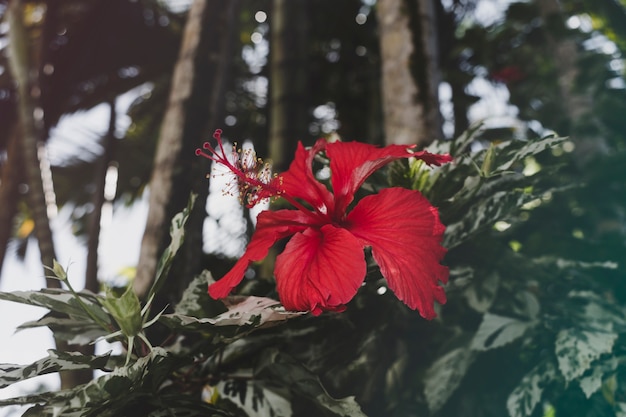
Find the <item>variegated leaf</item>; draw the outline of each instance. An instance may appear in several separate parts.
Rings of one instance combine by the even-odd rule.
[[[618,335],[612,331],[612,326],[607,326],[606,330],[582,330],[575,328],[561,330],[557,335],[555,346],[555,352],[557,357],[559,368],[567,383],[582,376],[600,356],[612,352],[614,343],[617,339]]]
[[[207,269],[193,279],[183,293],[180,302],[175,306],[174,313],[187,316],[201,317],[204,315],[206,302],[210,299],[207,293],[207,288],[210,283],[214,282],[211,274]]]
[[[227,399],[233,402],[250,416],[292,417],[293,413],[291,405],[291,395],[287,388],[280,390],[275,389],[270,389],[261,382],[250,379],[233,379],[218,382],[217,386],[205,386],[203,392],[203,399],[208,402],[215,404],[222,399]]]
[[[546,150],[554,147],[560,144],[566,140],[566,138],[560,137],[547,137],[547,138],[532,140],[527,142],[523,142],[523,147],[516,149],[521,141],[513,141],[507,142],[507,145],[502,148],[499,155],[500,156],[499,160],[505,160],[497,167],[496,171],[501,172],[509,170],[514,164],[522,161],[526,158],[540,153]]]
[[[153,395],[165,378],[182,359],[176,358],[168,354],[167,350],[160,348],[153,348],[151,353],[128,366],[120,367],[86,384],[69,389],[0,400],[0,406],[14,405],[43,404],[32,408],[34,415],[45,417],[67,416],[74,417],[85,417],[93,415],[116,417],[124,414],[119,413],[126,405],[148,395]],[[103,404],[108,404],[104,411]],[[145,377],[149,374],[150,378]]]
[[[47,326],[54,334],[55,338],[65,340],[70,344],[79,345],[86,345],[93,342],[101,337],[111,333],[95,323],[84,320],[80,320],[70,317],[58,317],[48,314],[37,320],[24,323],[18,327],[18,330]]]
[[[468,347],[462,346],[449,352],[435,360],[426,372],[424,379],[424,394],[429,408],[432,413],[435,413],[443,407],[460,384],[470,366],[476,357],[476,353]]]
[[[109,359],[110,352],[102,355],[84,355],[78,352],[65,352],[52,349],[48,351],[48,357],[40,359],[29,365],[18,365],[0,364],[0,389],[17,382],[38,376],[55,372],[76,370],[83,369],[104,369]]]
[[[255,376],[264,380],[278,383],[282,386],[290,389],[295,394],[308,398],[310,400],[322,410],[326,411],[338,416],[362,417],[366,417],[361,408],[353,396],[337,399],[330,396],[320,382],[318,377],[297,361],[288,355],[280,352],[276,349],[268,349],[264,354],[260,360],[260,364],[257,368]]]
[[[99,301],[101,297],[85,290],[77,294],[81,299],[82,305],[76,300],[75,296],[71,291],[62,289],[45,288],[37,291],[30,291],[0,292],[0,300],[10,301],[34,306],[43,307],[52,311],[69,315],[76,318],[84,319],[89,322],[94,321],[84,308],[88,308],[89,312],[103,322],[110,323],[110,318],[101,307]]]
[[[534,198],[531,194],[510,191],[500,191],[472,206],[461,220],[448,225],[445,232],[443,245],[448,248],[455,247],[462,243],[473,234],[487,227],[491,227],[496,221],[503,219],[513,211]]]
[[[170,229],[170,235],[171,239],[170,243],[159,259],[154,282],[148,294],[148,299],[161,288],[177,252],[184,242],[185,232],[184,228],[193,208],[197,195],[192,193],[189,198],[187,206],[180,212],[175,215],[171,222]]]
[[[611,357],[599,364],[593,367],[590,374],[579,379],[580,386],[586,397],[589,398],[602,387],[603,380],[606,374],[614,372],[617,368],[618,364],[618,360],[613,355]]]
[[[494,271],[481,279],[480,281],[476,280],[469,285],[463,293],[469,306],[480,313],[485,313],[491,307],[496,296],[500,281],[500,275]],[[451,278],[452,276],[452,269],[451,271]]]
[[[512,342],[523,336],[528,329],[535,325],[536,321],[524,321],[509,317],[486,313],[472,341],[471,348],[475,350],[483,351],[500,347]]]
[[[527,374],[523,378],[518,385],[509,396],[507,400],[507,407],[510,417],[527,417],[531,416],[535,408],[541,400],[544,388],[546,384],[552,381],[556,378],[556,372],[552,362],[544,362],[534,368]]]
[[[190,330],[206,330],[207,326],[245,326],[258,327],[272,323],[282,321],[303,315],[303,312],[290,312],[285,310],[278,301],[269,298],[252,296],[248,297],[238,296],[231,296],[223,300],[229,310],[213,318],[199,318],[178,314],[165,314],[161,316],[160,321],[172,328],[184,328]]]

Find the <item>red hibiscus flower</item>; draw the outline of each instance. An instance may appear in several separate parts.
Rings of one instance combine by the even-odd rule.
[[[341,311],[356,294],[366,275],[365,247],[371,247],[371,252],[391,290],[410,308],[417,309],[425,319],[435,318],[434,301],[444,304],[447,298],[439,282],[447,283],[449,269],[439,264],[446,251],[440,244],[445,228],[440,221],[437,210],[417,191],[393,187],[365,197],[351,207],[355,193],[371,174],[393,160],[412,157],[437,166],[452,160],[449,155],[438,155],[425,152],[409,152],[406,145],[393,145],[381,148],[358,142],[329,142],[320,138],[309,151],[298,143],[295,159],[285,173],[272,177],[264,166],[258,167],[256,158],[245,155],[229,159],[224,151],[220,137],[221,131],[217,130],[214,136],[220,145],[217,150],[205,143],[206,152],[198,149],[196,153],[224,166],[238,178],[238,184],[249,205],[253,205],[261,199],[276,196],[286,199],[295,209],[264,211],[259,214],[255,231],[242,257],[224,277],[209,287],[209,294],[216,299],[225,297],[240,283],[250,263],[265,258],[270,248],[280,239],[291,237],[281,254],[277,256],[274,271],[280,300],[287,310],[310,311],[317,316],[323,311]],[[314,157],[323,151],[330,162],[332,192],[314,177],[312,166]]]
[[[522,80],[525,78],[525,74],[519,67],[515,66],[507,66],[491,73],[492,80],[506,84],[512,84]]]

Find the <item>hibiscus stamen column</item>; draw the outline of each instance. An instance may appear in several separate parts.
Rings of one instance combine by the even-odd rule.
[[[229,160],[221,138],[222,130],[216,129],[213,135],[219,145],[217,150],[208,142],[203,143],[203,148],[206,152],[198,148],[195,152],[196,156],[202,156],[224,167],[235,176],[240,197],[240,201],[250,209],[263,200],[273,197],[283,198],[293,206],[307,215],[317,217],[313,212],[286,193],[281,186],[282,178],[277,175],[272,175],[269,164],[263,162],[261,158],[257,158],[252,150],[241,151],[236,149],[236,145],[233,145],[233,151]],[[320,216],[325,214],[315,209]]]

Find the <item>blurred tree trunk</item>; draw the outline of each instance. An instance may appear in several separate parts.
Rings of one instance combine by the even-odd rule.
[[[308,110],[309,78],[307,61],[308,51],[308,29],[307,6],[309,2],[305,0],[272,0],[270,54],[270,114],[269,157],[273,164],[273,169],[278,172],[286,170],[294,154],[298,140],[304,140],[308,134]]]
[[[21,136],[19,140],[21,145],[19,151],[22,157],[21,162],[24,167],[26,182],[28,186],[28,203],[35,225],[35,235],[38,241],[42,265],[52,267],[56,258],[47,209],[39,150],[41,146],[43,133],[43,116],[41,108],[37,106],[36,101],[39,92],[37,66],[31,64],[31,60],[28,33],[23,23],[24,13],[21,2],[16,0],[11,2],[8,9],[9,33],[9,64],[12,75],[17,85],[18,99],[18,117]],[[73,371],[60,374],[62,389],[70,388],[89,381],[91,377],[91,371]],[[65,351],[76,350],[63,340],[55,339],[57,349]],[[62,284],[56,279],[46,278],[47,288],[60,288]],[[49,271],[43,268],[44,275],[49,275]]]
[[[24,14],[21,1],[11,1],[8,11],[10,41],[9,46],[9,63],[13,78],[17,84],[18,96],[18,118],[22,135],[20,139],[22,160],[25,171],[28,192],[29,206],[35,225],[35,232],[38,242],[43,266],[52,267],[55,254],[47,210],[38,152],[43,133],[42,128],[43,116],[35,117],[35,113],[41,113],[41,108],[36,107],[36,97],[32,97],[38,92],[37,72],[30,64],[30,52],[28,34],[23,23]],[[47,279],[48,287],[60,288],[60,282],[55,279]],[[49,274],[44,268],[44,274]]]
[[[309,84],[308,61],[308,29],[307,6],[309,2],[305,0],[272,0],[270,27],[270,105],[269,109],[270,120],[268,144],[269,158],[274,172],[282,172],[287,170],[296,150],[298,141],[304,141],[308,134],[308,106]],[[272,248],[260,267],[260,277],[272,277],[277,249]],[[249,221],[247,230],[253,230]]]
[[[558,35],[564,33],[565,19],[560,2],[556,0],[537,0],[537,4],[546,26],[547,43],[554,55],[554,63],[558,76],[558,85],[562,104],[565,112],[563,119],[565,124],[558,129],[560,135],[571,135],[572,139],[576,144],[575,153],[577,161],[583,164],[599,154],[608,152],[608,146],[605,139],[598,135],[586,136],[576,132],[577,123],[584,120],[584,115],[588,114],[593,105],[592,93],[582,91],[576,91],[576,80],[579,73],[578,62],[580,58],[579,47],[576,40]]]
[[[165,291],[171,299],[162,306],[176,302],[193,277],[203,270],[203,226],[207,216],[206,201],[208,195],[207,160],[195,156],[195,149],[205,140],[211,137],[214,129],[220,127],[225,116],[225,95],[231,72],[233,58],[236,54],[233,48],[236,40],[239,36],[238,25],[241,2],[237,0],[230,0],[226,6],[220,0],[211,0],[208,5],[209,15],[204,27],[196,63],[198,76],[189,108],[194,110],[187,113],[186,131],[183,140],[183,151],[180,156],[180,165],[190,168],[178,172],[174,177],[174,191],[168,213],[169,220],[185,206],[191,193],[199,195],[186,225],[185,240],[171,268],[170,275],[178,279],[165,281]],[[162,250],[170,242],[168,240],[163,243]]]
[[[115,142],[116,110],[115,101],[113,100],[108,103],[110,107],[110,116],[108,130],[106,135],[103,139],[103,144],[104,152],[97,163],[94,175],[95,190],[93,198],[93,204],[94,208],[88,219],[87,258],[85,281],[85,289],[95,293],[99,292],[98,265],[98,253],[100,238],[102,213],[102,209],[105,202],[105,195],[106,177],[109,166],[113,158]]]
[[[239,6],[239,1],[230,1],[227,7],[219,0],[195,0],[190,9],[177,62],[174,71],[169,100],[163,121],[150,184],[149,212],[142,243],[136,278],[133,283],[135,292],[141,296],[146,294],[154,280],[158,258],[168,239],[167,233],[172,215],[185,207],[190,191],[194,190],[200,194],[190,222],[186,236],[185,246],[194,252],[186,255],[185,269],[190,271],[199,265],[202,248],[202,221],[205,216],[206,186],[204,162],[194,156],[194,150],[207,136],[207,123],[215,125],[222,100],[224,79],[230,62],[229,43],[224,38],[233,32],[234,12]]]
[[[555,63],[556,68],[559,74],[558,82],[562,100],[570,120],[575,121],[588,111],[590,103],[584,96],[574,93],[574,85],[579,72],[577,62],[579,58],[578,47],[574,39],[560,39],[553,34],[554,30],[559,31],[563,25],[564,15],[563,17],[561,7],[559,0],[538,0],[538,4],[541,15],[547,25],[548,43],[549,47],[554,51]],[[561,132],[567,135],[568,132]]]
[[[386,144],[417,144],[421,147],[426,146],[435,139],[443,136],[441,129],[441,118],[439,110],[438,87],[440,81],[439,54],[436,25],[437,23],[434,0],[378,0],[376,9],[379,26],[382,67],[382,94]]]
[[[99,269],[98,254],[101,230],[102,209],[106,201],[105,192],[107,171],[113,158],[115,142],[116,109],[114,99],[108,103],[110,107],[110,116],[109,125],[107,133],[103,139],[103,144],[104,152],[97,162],[94,172],[94,177],[95,189],[93,197],[93,210],[88,217],[87,224],[87,253],[85,277],[85,283],[84,288],[94,293],[98,293],[100,289],[98,274]],[[95,345],[86,345],[73,347],[85,355],[93,355],[95,352]],[[80,370],[83,383],[87,382],[93,378],[93,373],[90,369]]]
[[[21,135],[19,131],[19,125],[14,125],[9,136],[7,150],[7,158],[0,171],[0,270],[1,272],[9,241],[11,237],[13,228],[13,221],[18,209],[18,203],[20,198],[19,191],[19,185],[23,178],[23,171],[21,161],[21,156],[19,150],[20,144],[19,139]]]

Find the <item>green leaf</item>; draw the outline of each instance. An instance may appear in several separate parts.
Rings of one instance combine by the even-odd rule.
[[[53,266],[52,271],[58,279],[62,281],[66,281],[67,279],[67,275],[66,271],[56,260],[53,260]]]
[[[597,293],[590,291],[571,291],[567,296],[578,303],[584,303],[584,308],[576,310],[580,317],[581,326],[585,326],[585,328],[600,329],[612,329],[616,326],[621,327],[626,326],[626,319],[624,310],[607,301],[605,297]]]
[[[158,347],[153,349],[147,356],[140,358],[130,366],[118,367],[111,372],[86,384],[69,389],[0,400],[0,406],[15,405],[42,404],[33,408],[33,415],[44,417],[68,416],[73,417],[84,417],[96,415],[104,417],[109,416],[114,417],[127,414],[120,412],[130,404],[144,402],[146,398],[154,398],[155,393],[174,368],[190,361],[190,358],[179,358],[169,355],[167,351]]]
[[[181,315],[199,317],[205,316],[208,310],[207,303],[211,300],[207,293],[208,285],[214,281],[211,274],[208,270],[204,270],[201,274],[195,277],[183,293],[181,299],[175,307],[174,312]]]
[[[483,351],[501,347],[516,340],[524,335],[527,330],[535,325],[537,321],[523,321],[509,317],[501,316],[489,313],[486,313],[471,343],[471,348],[479,351]]]
[[[198,400],[197,396],[188,396],[176,394],[172,395],[157,396],[157,398],[148,396],[143,404],[147,404],[153,406],[154,410],[149,413],[146,417],[196,417],[200,416],[205,417],[234,417],[233,415],[211,404]]]
[[[440,154],[448,153],[455,157],[459,156],[467,151],[472,142],[474,142],[480,134],[483,127],[483,122],[478,122],[471,126],[458,137],[451,141],[447,140],[436,140],[425,149],[432,153],[442,153]]]
[[[532,195],[519,191],[513,190],[497,192],[485,199],[470,207],[466,214],[461,220],[448,225],[445,232],[443,245],[450,249],[464,242],[469,237],[476,232],[492,226],[496,221],[504,219],[517,209],[534,198]]]
[[[214,324],[218,326],[229,326],[233,325],[240,326],[254,324],[261,325],[270,322],[281,321],[307,314],[303,312],[286,311],[279,302],[273,299],[265,297],[247,296],[231,296],[222,300],[228,309],[228,311],[212,319]]]
[[[219,326],[260,327],[283,321],[306,314],[302,312],[293,312],[285,311],[278,301],[269,298],[252,296],[247,297],[243,296],[230,296],[222,300],[229,310],[213,318],[199,318],[178,314],[165,314],[161,316],[160,321],[172,328],[202,331],[210,327]]]
[[[490,308],[494,301],[500,284],[500,275],[495,271],[480,280],[476,279],[472,280],[470,285],[465,290],[463,294],[465,297],[469,306],[478,312],[485,313]],[[453,269],[451,267],[450,274],[453,278]],[[472,274],[471,278],[473,278],[473,271],[470,267]]]
[[[102,355],[84,355],[78,352],[64,352],[51,349],[48,352],[48,357],[40,359],[29,365],[16,365],[0,364],[0,388],[4,388],[14,383],[38,376],[55,372],[85,369],[104,369],[110,357],[110,352]]]
[[[602,387],[604,376],[608,373],[612,373],[617,369],[618,361],[614,356],[613,356],[592,367],[592,371],[590,374],[579,379],[579,384],[587,399],[588,399]]]
[[[154,282],[150,290],[147,295],[148,299],[161,288],[174,259],[175,255],[182,245],[184,241],[185,233],[184,227],[189,218],[196,199],[197,195],[192,193],[189,198],[187,206],[180,212],[175,215],[171,222],[170,229],[170,233],[171,241],[169,245],[165,250],[158,262],[156,274]]]
[[[513,297],[510,310],[513,315],[525,318],[531,321],[536,321],[539,317],[541,307],[537,296],[530,291],[525,289],[523,290],[517,290]]]
[[[587,262],[576,260],[567,259],[556,257],[545,256],[536,258],[535,262],[539,264],[555,265],[558,269],[592,269],[597,268],[614,270],[618,268],[618,263],[610,261],[596,262]]]
[[[490,177],[493,172],[493,165],[494,165],[497,153],[497,147],[492,143],[491,143],[485,154],[480,170],[480,175],[483,177]]]
[[[320,382],[318,377],[290,356],[275,349],[267,349],[264,353],[257,368],[255,373],[257,378],[261,378],[269,382],[278,383],[285,387],[290,389],[293,393],[307,398],[313,401],[322,411],[326,411],[338,416],[362,417],[366,417],[353,396],[337,399],[332,398],[326,391]]]
[[[500,147],[498,154],[498,161],[504,161],[499,164],[494,172],[503,172],[508,170],[515,164],[522,161],[526,158],[540,153],[548,149],[550,149],[564,142],[568,138],[562,137],[547,137],[545,138],[532,140],[526,142],[517,140],[506,142],[504,146]]]
[[[209,402],[215,396],[217,399],[217,404],[220,405],[222,399],[227,399],[235,404],[249,416],[260,416],[291,417],[293,413],[290,401],[292,397],[287,389],[278,389],[272,384],[266,384],[261,381],[251,379],[247,380],[239,379],[232,379],[221,381],[215,386],[205,386],[203,392],[203,397]]]
[[[107,288],[107,296],[102,302],[103,305],[114,318],[123,334],[127,337],[136,336],[142,331],[142,324],[141,307],[140,302],[137,296],[134,292],[132,286],[128,286],[124,293],[119,298]]]
[[[58,317],[48,314],[37,320],[24,323],[17,327],[18,330],[47,326],[54,334],[54,338],[65,340],[70,344],[77,345],[87,345],[110,333],[97,324],[82,319],[78,320],[72,317]]]
[[[0,292],[0,300],[5,300],[34,306],[43,307],[55,312],[66,314],[78,320],[84,320],[94,324],[93,318],[85,311],[72,292],[64,289],[42,289],[37,291],[16,291],[10,293]],[[107,323],[111,323],[110,318],[102,308],[100,304],[102,297],[87,291],[82,291],[76,294],[81,298],[84,305],[92,315],[96,317],[102,322]]]
[[[466,346],[462,346],[448,352],[434,361],[426,372],[424,379],[424,393],[428,407],[431,413],[435,413],[441,409],[446,403],[450,397],[458,387],[476,357],[476,352],[470,349]]]
[[[566,382],[570,382],[575,379],[581,377],[601,355],[611,353],[613,349],[614,343],[617,339],[618,335],[612,331],[612,326],[608,326],[604,329],[592,330],[582,330],[575,328],[561,330],[557,335],[555,346],[555,352],[557,357],[559,368]]]
[[[507,407],[510,417],[526,417],[531,416],[536,406],[541,400],[545,385],[552,381],[556,378],[556,372],[552,362],[544,362],[534,368],[527,374],[523,378],[518,385],[509,396],[507,400]]]

